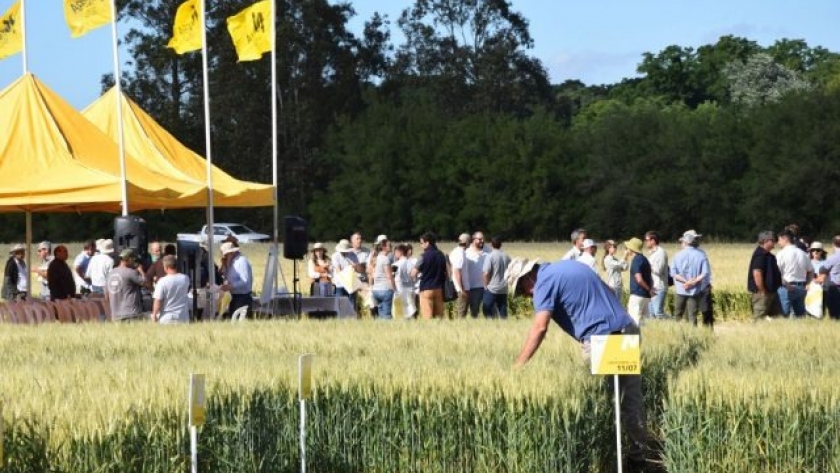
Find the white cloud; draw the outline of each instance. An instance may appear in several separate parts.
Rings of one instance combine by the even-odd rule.
[[[636,69],[642,58],[642,52],[619,52],[615,53],[602,51],[560,51],[548,57],[545,65],[553,83],[560,83],[569,79],[576,79],[590,85],[616,83],[625,78],[637,76]]]

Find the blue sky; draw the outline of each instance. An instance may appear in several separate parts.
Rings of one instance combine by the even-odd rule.
[[[840,2],[833,0],[604,0],[575,1],[543,0],[512,0],[513,7],[529,19],[535,46],[530,53],[542,60],[554,84],[569,79],[579,79],[588,84],[612,83],[633,75],[643,53],[659,51],[671,44],[694,47],[714,42],[722,35],[731,34],[746,37],[766,46],[783,37],[804,39],[812,46],[819,45],[840,53],[840,36],[836,25],[840,15]],[[27,0],[29,70],[78,108],[82,108],[99,96],[101,75],[112,71],[110,28],[103,27],[73,41],[63,20],[62,0]],[[376,11],[387,14],[394,24],[401,10],[413,4],[408,0],[353,0],[353,5],[358,15],[351,25],[356,32],[360,32],[362,23]],[[0,61],[0,88],[4,88],[20,76],[22,69],[21,55],[17,55]],[[0,0],[0,12],[4,12],[13,4],[13,0]],[[121,63],[128,60],[127,51],[121,51]],[[393,38],[397,42],[402,38],[396,33]]]

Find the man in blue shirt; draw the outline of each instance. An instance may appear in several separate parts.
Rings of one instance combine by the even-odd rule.
[[[690,229],[680,239],[683,249],[675,255],[670,272],[674,281],[675,291],[675,318],[680,321],[685,313],[692,324],[697,325],[697,311],[703,312],[703,325],[711,325],[710,315],[711,311],[706,307],[711,302],[706,302],[710,292],[711,280],[711,274],[709,262],[706,253],[698,248],[701,235]]]
[[[820,273],[828,276],[825,285],[826,289],[825,300],[830,317],[834,319],[840,319],[840,234],[833,237],[833,255],[827,259],[820,270]]]
[[[239,247],[231,242],[226,242],[221,245],[220,250],[222,257],[222,272],[224,283],[220,288],[221,291],[229,291],[231,295],[231,300],[227,311],[224,316],[229,319],[236,310],[242,307],[247,307],[246,312],[246,317],[250,315],[250,309],[253,301],[252,292],[253,277],[251,264],[244,255],[240,254]]]
[[[648,259],[643,255],[642,250],[643,242],[638,238],[633,238],[624,242],[627,252],[624,259],[632,258],[629,265],[630,279],[630,293],[628,301],[628,312],[635,321],[637,325],[640,325],[642,318],[649,315],[650,302],[656,291],[653,287],[652,267]]]
[[[527,339],[515,363],[516,367],[524,366],[536,352],[544,339],[551,320],[558,324],[562,330],[580,343],[584,356],[588,361],[591,336],[625,333],[638,334],[638,326],[622,306],[612,290],[587,266],[576,261],[562,260],[555,263],[540,265],[533,261],[523,264],[511,264],[507,277],[511,285],[511,293],[532,297],[535,313],[534,320]],[[639,466],[645,463],[648,442],[641,382],[641,377],[637,375],[620,376],[622,418],[624,429],[631,441],[626,451],[629,462]]]

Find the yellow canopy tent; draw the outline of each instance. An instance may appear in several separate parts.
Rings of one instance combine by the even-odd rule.
[[[134,102],[123,94],[123,134],[126,151],[133,156],[142,157],[143,163],[149,170],[202,185],[206,184],[206,160],[182,144]],[[272,185],[240,180],[236,179],[214,165],[211,170],[214,206],[227,207],[248,207],[271,206],[274,202],[274,194]],[[118,140],[117,99],[117,88],[112,88],[84,110],[82,114],[101,130],[114,139]]]
[[[119,211],[122,200],[122,181],[119,170],[119,153],[115,143],[31,74],[26,74],[0,92],[0,211]],[[128,168],[127,196],[132,209],[165,208],[171,200],[176,200],[183,192],[170,187],[168,181],[136,165]],[[193,186],[192,193],[200,190]]]

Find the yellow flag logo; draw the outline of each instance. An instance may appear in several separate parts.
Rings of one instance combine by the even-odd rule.
[[[21,2],[19,1],[12,5],[11,8],[0,17],[0,60],[18,53],[22,50],[23,44],[22,26],[20,22],[20,10]]]
[[[603,336],[592,336],[590,340],[591,352],[591,373],[595,375],[625,375],[641,373],[641,366],[640,339],[639,335],[605,335]]]
[[[64,5],[65,19],[71,31],[71,36],[75,38],[79,37],[96,28],[110,23],[113,19],[111,0],[64,0]]]
[[[227,28],[232,39],[240,62],[247,61],[259,60],[264,52],[270,52],[272,48],[273,20],[271,13],[270,0],[262,0],[242,10],[235,15],[227,18]]]
[[[177,54],[182,54],[201,49],[203,45],[203,33],[202,29],[203,25],[202,16],[203,14],[201,1],[196,0],[187,0],[180,5],[177,10],[173,27],[173,36],[167,45],[168,48],[174,49]]]

